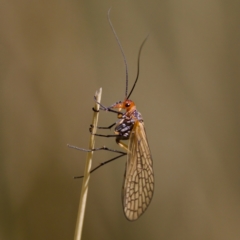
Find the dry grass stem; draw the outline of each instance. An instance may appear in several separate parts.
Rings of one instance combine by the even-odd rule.
[[[82,185],[79,207],[75,232],[74,239],[75,240],[81,240],[85,211],[86,207],[88,190],[88,186],[90,178],[90,172],[92,163],[93,151],[87,153],[87,157],[85,167],[83,180]],[[94,134],[96,132],[96,128],[98,121],[99,112],[94,112],[93,115],[92,125],[94,126],[93,131]],[[90,137],[89,145],[89,149],[93,149],[95,141],[94,140],[94,135],[91,134]],[[100,88],[96,93],[95,95],[98,103],[99,102],[101,101],[102,88]],[[96,102],[94,108],[99,111],[99,106]]]

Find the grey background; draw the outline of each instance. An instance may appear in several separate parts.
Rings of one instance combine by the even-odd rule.
[[[124,64],[116,42],[107,21],[107,10],[112,7],[111,18],[122,44],[128,60],[131,87],[135,78],[138,49],[145,36],[151,33],[142,53],[140,78],[132,97],[144,118],[153,157],[156,183],[153,201],[145,214],[137,222],[128,222],[123,215],[121,203],[121,189],[126,158],[122,158],[98,170],[91,177],[83,235],[83,239],[111,239],[212,240],[240,239],[240,164],[239,85],[240,23],[240,1],[187,1],[181,0],[159,1],[154,0],[122,1],[25,1],[2,1],[0,9],[0,100],[1,115],[0,122],[1,141],[0,182],[0,239],[35,239],[73,239],[81,186],[81,180],[75,180],[71,177],[83,174],[86,154],[66,147],[67,143],[83,147],[88,147],[89,135],[88,129],[92,118],[93,95],[98,88],[103,87],[102,104],[109,105],[124,98],[125,85]],[[111,153],[98,152],[94,156],[94,167],[115,155]],[[99,125],[109,125],[117,119],[115,115],[102,112]],[[113,139],[96,138],[96,146],[104,145],[118,149]]]

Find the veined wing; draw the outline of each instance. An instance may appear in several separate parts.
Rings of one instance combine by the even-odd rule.
[[[126,167],[125,172],[122,194],[123,207],[124,213],[127,219],[131,221],[138,219],[145,211],[149,205],[153,196],[154,186],[153,164],[149,146],[144,126],[142,122],[136,121],[130,136]]]

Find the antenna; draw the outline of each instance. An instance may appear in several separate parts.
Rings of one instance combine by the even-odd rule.
[[[110,19],[110,15],[111,7],[108,11],[108,20],[112,30],[114,34],[116,40],[119,46],[121,53],[122,54],[125,66],[126,76],[126,85],[125,98],[127,98],[128,90],[128,67],[126,57],[125,55],[121,44],[115,30]]]
[[[133,86],[128,96],[127,97],[128,100],[131,95],[134,89],[139,77],[140,63],[140,57],[142,49],[149,35],[148,34],[142,43],[139,50],[138,56],[137,71],[137,75]]]

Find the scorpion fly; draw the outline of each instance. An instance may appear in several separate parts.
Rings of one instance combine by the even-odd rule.
[[[105,162],[90,171],[91,173],[103,165],[123,156],[127,154],[127,159],[122,190],[122,201],[124,214],[129,221],[133,221],[136,220],[145,212],[149,205],[153,196],[154,184],[153,163],[142,116],[138,111],[134,102],[129,99],[136,85],[139,75],[140,56],[142,48],[147,38],[145,39],[140,47],[138,55],[138,62],[137,75],[133,87],[128,95],[128,68],[126,58],[124,54],[123,49],[109,17],[110,9],[108,12],[108,20],[122,54],[124,61],[126,73],[126,88],[124,101],[117,102],[109,107],[106,107],[97,102],[100,106],[100,110],[112,112],[117,114],[119,120],[108,127],[96,127],[99,129],[110,129],[115,125],[115,130],[113,135],[94,134],[95,136],[106,137],[115,137],[116,143],[126,151],[125,152],[114,150],[104,147],[89,150],[81,148],[75,147],[74,148],[84,151],[92,151],[105,150],[113,152],[120,153],[120,155]],[[122,140],[128,140],[128,144],[123,143]],[[89,128],[92,135],[92,131],[93,125]],[[120,111],[124,108],[125,113]],[[78,179],[82,177],[74,177]]]

